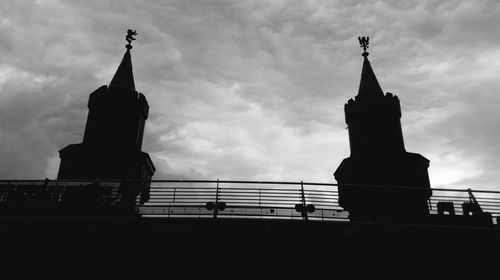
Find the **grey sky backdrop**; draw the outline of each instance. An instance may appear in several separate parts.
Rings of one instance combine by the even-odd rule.
[[[332,174],[343,158],[350,156],[343,104],[357,93],[362,62],[357,36],[370,36],[370,59],[382,88],[399,96],[403,109],[402,123],[407,151],[420,153],[431,160],[430,174],[433,187],[471,187],[477,189],[500,189],[500,5],[499,1],[303,1],[186,1],[58,1],[54,0],[26,1],[3,0],[0,4],[0,179],[32,179],[55,178],[59,166],[58,150],[69,144],[81,142],[86,120],[88,94],[100,86],[109,83],[123,55],[127,27],[139,31],[132,52],[136,89],[145,94],[150,104],[150,117],[147,122],[143,150],[149,152],[157,168],[155,179],[210,179],[267,180],[335,182]]]

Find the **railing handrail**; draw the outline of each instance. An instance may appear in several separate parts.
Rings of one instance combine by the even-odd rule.
[[[500,191],[475,189],[467,188],[462,189],[452,188],[427,188],[427,186],[407,185],[381,185],[369,184],[325,183],[293,181],[257,181],[249,180],[245,181],[239,180],[163,180],[131,179],[116,180],[108,179],[97,179],[93,180],[87,179],[71,179],[53,180],[47,179],[43,180],[29,179],[25,180],[21,179],[1,179],[0,184],[5,183],[22,183],[20,182],[29,183],[41,182],[64,183],[84,183],[88,182],[113,183],[131,182],[142,183],[191,183],[236,184],[247,184],[270,185],[295,185],[300,186],[301,184],[305,186],[324,186],[341,187],[345,186],[354,187],[364,187],[393,189],[410,189],[427,190],[446,191],[467,192],[471,191],[475,193],[493,193],[500,194]],[[211,187],[205,187],[208,189]]]

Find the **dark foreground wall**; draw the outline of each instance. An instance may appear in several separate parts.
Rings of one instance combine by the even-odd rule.
[[[16,273],[35,272],[38,280],[57,275],[70,278],[83,274],[92,279],[101,279],[105,276],[110,279],[126,278],[177,279],[205,278],[258,279],[283,279],[343,278],[352,279],[363,278],[384,279],[390,275],[403,279],[424,278],[434,279],[437,269],[448,276],[470,270],[476,275],[482,270],[497,273],[496,256],[500,248],[500,232],[498,227],[468,227],[446,226],[400,225],[344,222],[323,222],[282,220],[220,219],[180,219],[109,217],[95,218],[1,217],[0,221],[1,253],[4,258],[2,269],[15,265],[22,267]],[[39,265],[44,269],[33,269]]]
[[[293,220],[213,219],[208,218],[194,219],[170,218],[110,217],[21,217],[0,217],[0,233],[13,247],[17,246],[29,248],[29,246],[55,248],[92,248],[97,251],[106,248],[122,249],[147,254],[154,252],[180,252],[198,248],[214,249],[231,252],[287,250],[295,252],[333,252],[337,255],[351,255],[357,250],[372,249],[401,249],[425,251],[429,255],[441,255],[448,250],[458,249],[464,250],[477,248],[478,251],[492,248],[500,244],[500,227],[495,226],[485,227],[476,226],[426,225],[342,222],[328,222]],[[108,250],[108,254],[113,254],[113,250]]]

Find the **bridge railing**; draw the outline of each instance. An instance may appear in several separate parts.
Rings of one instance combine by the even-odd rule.
[[[256,181],[190,180],[153,180],[146,183],[150,183],[149,201],[140,206],[138,197],[136,212],[145,217],[180,217],[290,219],[331,220],[348,220],[348,213],[339,206],[338,184],[324,183]],[[91,192],[80,192],[97,204],[104,207],[116,204],[120,197],[119,187],[124,181],[101,180],[97,181],[25,180],[0,180],[0,215],[15,206],[29,205],[39,207],[54,207],[68,200],[67,190],[91,190]],[[491,213],[494,222],[500,215],[500,192],[483,190],[433,188],[428,204],[430,213],[438,215],[440,205],[451,206],[455,215],[465,215],[464,206],[473,202],[481,207],[481,211]],[[384,186],[370,186],[346,185],[350,188],[364,187],[377,188],[388,188]],[[69,202],[79,201],[73,197]],[[413,187],[397,187],[410,189]],[[79,192],[72,192],[74,196]]]
[[[436,188],[431,190],[433,190],[433,194],[429,201],[429,208],[431,213],[436,214],[438,213],[438,203],[443,202],[452,202],[454,211],[458,215],[464,215],[463,204],[472,203],[474,198],[483,211],[491,213],[493,217],[500,217],[500,192],[496,191],[463,189],[448,189]]]
[[[349,214],[338,205],[338,194],[335,186],[319,184],[295,182],[267,182],[245,181],[153,181],[151,185],[150,200],[140,207],[140,212],[145,216],[156,216],[177,217],[188,216],[229,218],[234,217],[265,218],[298,219],[345,220]],[[301,207],[305,207],[303,212]]]

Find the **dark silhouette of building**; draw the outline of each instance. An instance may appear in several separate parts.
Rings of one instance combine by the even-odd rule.
[[[361,46],[365,49],[362,55],[364,58],[358,94],[354,99],[350,99],[345,106],[345,117],[348,127],[351,157],[344,159],[333,175],[339,184],[339,205],[350,212],[350,220],[388,220],[392,221],[400,219],[411,220],[421,219],[429,214],[427,201],[431,194],[428,172],[429,160],[419,154],[407,152],[405,148],[400,120],[401,116],[400,102],[398,97],[389,92],[384,94],[379,84],[368,59],[368,39],[364,37],[359,39]]]
[[[430,262],[449,269],[442,262],[459,255],[468,264],[480,257],[484,247],[493,252],[500,250],[500,225],[493,226],[491,214],[485,211],[499,209],[498,202],[490,197],[475,197],[469,189],[469,199],[456,199],[455,193],[446,201],[434,202],[436,214],[429,214],[427,202],[431,192],[427,171],[430,162],[421,155],[405,152],[400,121],[401,113],[398,98],[389,93],[383,94],[365,53],[358,97],[346,103],[345,110],[351,146],[351,156],[343,161],[334,175],[340,184],[338,191],[340,206],[349,211],[349,222],[340,216],[333,183],[329,191],[303,188],[316,183],[296,183],[300,188],[275,187],[281,184],[291,186],[290,182],[267,182],[274,187],[267,189],[256,187],[266,182],[178,180],[156,182],[151,188],[151,202],[140,207],[138,212],[131,211],[140,193],[143,202],[149,199],[149,181],[155,170],[148,154],[141,151],[144,124],[148,114],[146,98],[135,90],[130,53],[133,31],[129,31],[127,50],[119,67],[109,86],[102,86],[90,95],[89,112],[83,143],[70,145],[60,151],[61,163],[57,181],[0,180],[0,232],[3,254],[27,267],[25,258],[35,255],[36,264],[49,259],[51,276],[61,268],[60,259],[76,263],[80,267],[92,268],[99,262],[116,273],[117,269],[129,273],[132,268],[142,271],[151,267],[150,263],[141,266],[137,261],[159,258],[162,270],[166,263],[175,269],[176,265],[164,259],[166,255],[185,262],[192,268],[194,261],[215,263],[210,267],[231,267],[227,261],[243,263],[242,256],[276,267],[277,261],[284,260],[302,269],[307,262],[314,262],[308,272],[326,267],[330,273],[342,263],[373,273],[365,264],[379,263],[383,274],[397,266],[396,261],[414,264],[424,271]],[[220,188],[219,183],[240,185],[247,183],[255,187]],[[461,204],[463,216],[456,214],[454,203]],[[422,255],[437,259],[423,264]],[[213,187],[197,187],[192,184],[210,183]],[[429,223],[411,223],[424,218]],[[112,260],[119,260],[119,265],[109,265]],[[185,188],[173,183],[188,183]],[[484,210],[478,205],[485,202]],[[360,40],[365,48],[367,41]]]
[[[131,42],[136,31],[129,30],[127,37],[127,49],[119,66],[109,85],[103,85],[90,94],[88,105],[89,111],[82,143],[69,145],[59,151],[61,160],[57,179],[62,180],[74,179],[79,180],[150,180],[156,170],[148,154],[141,151],[145,124],[149,109],[148,103],[144,95],[136,91],[135,87],[130,50],[132,49]],[[136,197],[140,194],[142,202],[148,201],[149,192],[149,183],[139,182],[121,183],[120,190],[121,200],[124,205],[134,206]]]

